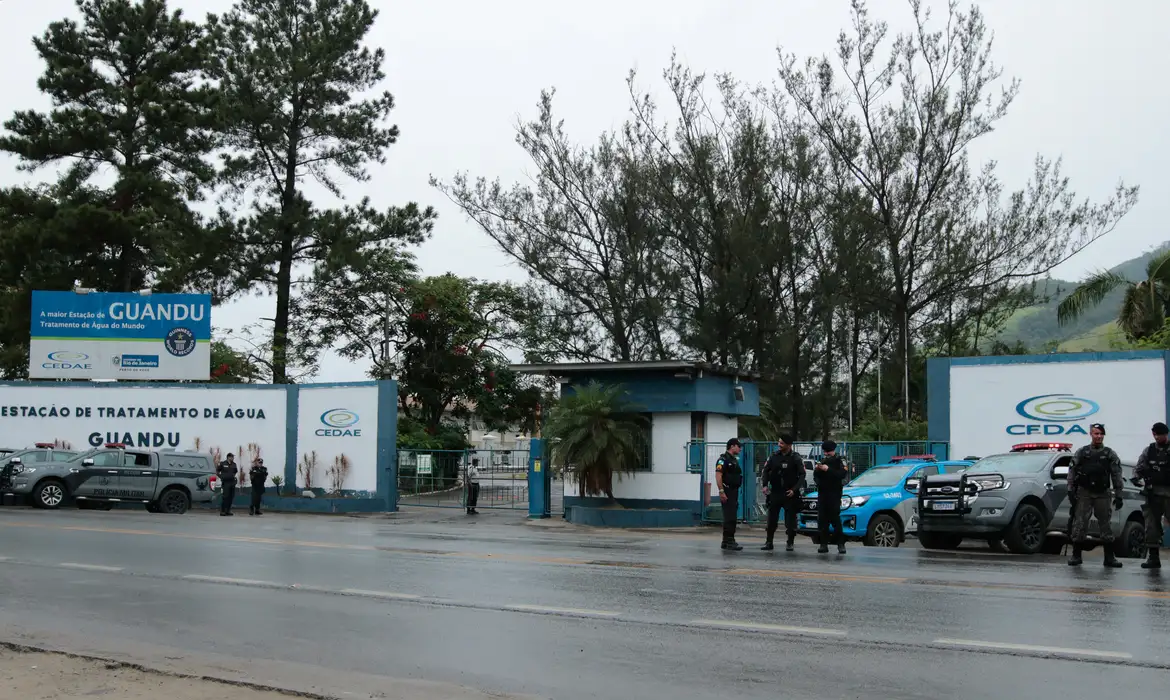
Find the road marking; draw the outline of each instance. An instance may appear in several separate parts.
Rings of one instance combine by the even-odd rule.
[[[945,639],[937,639],[932,642],[938,645],[960,647],[965,647],[1019,651],[1069,656],[1080,656],[1119,659],[1133,659],[1132,655],[1128,653],[1108,651],[1068,648],[1021,644],[967,640]]]
[[[186,580],[215,583],[221,583],[239,585],[274,587],[284,587],[279,584],[257,580],[201,575],[186,575],[181,578]]]
[[[339,592],[350,595],[391,599],[412,600],[418,600],[421,596],[411,594],[355,589],[343,589]]]
[[[755,569],[736,568],[725,571],[726,574],[805,579],[814,579],[834,581],[864,582],[873,583],[904,583],[909,580],[905,578],[841,574],[825,572],[815,572],[795,571],[779,569]]]
[[[690,625],[769,632],[829,636],[844,636],[848,633],[843,630],[790,626],[738,621],[699,619],[690,621]]]
[[[502,607],[506,609],[523,612],[576,615],[587,616],[610,617],[615,617],[621,614],[616,612],[585,609],[565,608],[526,604],[509,604]]]
[[[124,570],[120,567],[115,567],[67,562],[59,564],[60,567],[66,568],[93,571],[108,572],[115,573]]]

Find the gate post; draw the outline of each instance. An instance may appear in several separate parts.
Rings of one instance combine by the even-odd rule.
[[[544,440],[540,438],[531,438],[529,446],[528,477],[529,512],[528,519],[541,519],[550,517],[551,505],[548,501],[549,487],[548,481],[549,475],[548,466],[545,462],[544,455]]]

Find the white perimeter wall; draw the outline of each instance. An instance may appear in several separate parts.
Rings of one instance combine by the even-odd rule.
[[[312,486],[333,491],[334,481],[328,472],[338,458],[345,456],[351,468],[341,484],[341,489],[375,492],[377,485],[378,390],[376,386],[300,386],[298,393],[298,466],[315,452],[317,465],[312,477]],[[298,467],[297,486],[305,488],[303,472]],[[330,422],[330,416],[346,416],[352,418]]]
[[[65,441],[80,452],[110,442],[121,442],[142,447],[210,452],[217,448],[223,453],[244,453],[244,465],[250,452],[259,452],[272,474],[283,474],[286,446],[286,393],[279,389],[241,390],[237,388],[200,386],[190,388],[112,385],[108,386],[17,386],[0,386],[0,446],[11,448],[31,447],[35,442]]]
[[[957,458],[967,455],[981,456],[1009,450],[1012,445],[1024,442],[1048,440],[1074,443],[1074,448],[1088,443],[1087,433],[1091,422],[1106,425],[1106,444],[1116,450],[1123,461],[1134,463],[1142,449],[1151,442],[1150,428],[1155,421],[1166,421],[1165,367],[1162,359],[951,366],[950,371],[950,432],[951,454]],[[1045,394],[1066,394],[1098,403],[1099,411],[1080,420],[1063,422],[1037,420],[1023,416],[1017,410],[1018,403]],[[1040,433],[1017,435],[1029,425]],[[1067,433],[1073,426],[1085,432]]]

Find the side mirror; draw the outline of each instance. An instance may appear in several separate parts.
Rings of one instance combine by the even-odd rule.
[[[1053,469],[1052,476],[1055,479],[1067,479],[1070,470],[1070,466],[1058,466]]]
[[[907,480],[905,486],[906,490],[912,492],[917,492],[920,486],[921,482],[921,478],[911,478]]]
[[[82,461],[82,466],[89,467],[95,466],[94,465],[94,460],[91,458],[87,458]]]

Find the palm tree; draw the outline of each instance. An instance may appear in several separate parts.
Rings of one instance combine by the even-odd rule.
[[[571,472],[577,483],[579,495],[584,497],[604,495],[613,500],[613,475],[632,471],[647,459],[646,446],[647,418],[626,402],[624,389],[619,386],[591,382],[560,400],[542,431],[553,447],[553,461],[568,476]]]
[[[1125,292],[1117,321],[1118,328],[1131,340],[1140,339],[1162,328],[1170,305],[1170,248],[1154,256],[1147,264],[1145,280],[1136,282],[1109,271],[1098,272],[1084,281],[1066,298],[1059,304],[1057,311],[1059,325],[1065,325],[1077,319],[1088,309],[1097,305],[1111,292],[1120,287],[1125,287]]]

